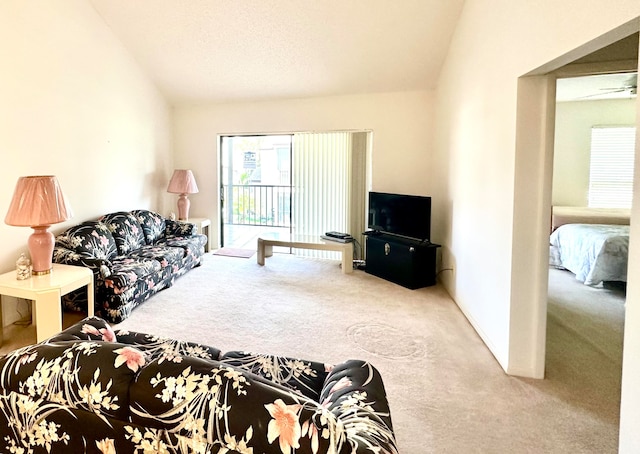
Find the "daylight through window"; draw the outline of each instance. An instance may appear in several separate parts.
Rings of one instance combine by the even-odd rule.
[[[588,203],[590,207],[627,208],[631,207],[633,191],[635,140],[636,127],[628,126],[600,126],[592,128],[591,139],[591,151],[589,189]]]

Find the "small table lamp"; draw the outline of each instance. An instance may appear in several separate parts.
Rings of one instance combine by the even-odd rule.
[[[199,193],[195,179],[191,170],[176,169],[173,174],[168,185],[167,192],[180,194],[177,204],[178,206],[178,220],[188,220],[190,202],[186,194]]]
[[[37,275],[50,273],[52,268],[52,257],[55,241],[52,233],[47,230],[53,224],[63,222],[73,216],[71,209],[61,189],[55,176],[28,176],[19,178],[5,220],[6,224],[14,226],[30,226],[35,231],[29,236],[28,245],[33,266],[32,274]]]

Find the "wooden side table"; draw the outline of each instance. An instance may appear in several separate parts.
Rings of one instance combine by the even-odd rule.
[[[206,218],[189,218],[186,222],[196,224],[198,227],[198,233],[206,234],[207,238],[207,242],[205,245],[205,252],[209,252],[211,248],[211,240],[210,229],[211,223],[210,219]]]
[[[88,268],[54,263],[50,274],[35,276],[25,280],[16,280],[16,270],[0,275],[0,296],[3,295],[33,300],[32,309],[36,326],[37,342],[41,342],[62,330],[62,306],[61,297],[70,292],[85,286],[87,287],[88,301],[88,316],[94,316],[94,291],[93,272]]]

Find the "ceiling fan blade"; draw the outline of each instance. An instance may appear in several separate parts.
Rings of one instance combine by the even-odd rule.
[[[588,95],[579,97],[578,99],[583,99],[587,98],[604,96],[610,94],[615,93],[619,93],[627,91],[629,89],[609,89],[610,91],[603,92],[599,93],[595,93]],[[600,90],[604,90],[606,89],[602,89]]]

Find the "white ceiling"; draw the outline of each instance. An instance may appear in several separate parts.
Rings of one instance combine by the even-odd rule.
[[[172,104],[324,96],[362,93],[434,89],[464,0],[212,0],[90,0],[96,10]]]
[[[621,73],[619,74],[607,74],[588,76],[558,79],[556,97],[557,101],[574,101],[608,99],[628,99],[637,95],[637,73]]]

